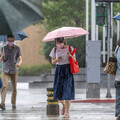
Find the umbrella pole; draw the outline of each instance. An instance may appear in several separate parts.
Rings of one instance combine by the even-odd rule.
[[[66,41],[66,46],[67,44],[67,39]]]
[[[67,45],[67,39],[66,41],[66,47]],[[67,46],[67,51],[69,51],[69,50]]]

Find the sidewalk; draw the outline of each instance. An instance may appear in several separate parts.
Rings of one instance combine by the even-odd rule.
[[[88,99],[86,99],[86,90],[84,89],[77,89],[76,92],[76,97],[75,101],[72,101],[76,103],[76,102],[79,103],[115,103],[115,89],[112,88],[111,91],[112,98],[106,98],[107,90],[105,89],[101,89],[100,92],[100,98]]]
[[[11,92],[9,92],[7,93],[6,104],[6,110],[4,111],[0,111],[0,120],[65,120],[61,117],[63,116],[51,116],[51,117],[46,115],[46,109],[47,101],[46,103],[47,98],[46,93],[47,95],[46,89],[35,89],[29,90],[27,84],[19,84],[18,87],[17,106],[17,110],[15,111],[12,110],[10,102],[11,96]],[[94,102],[90,103],[91,102],[84,103],[80,102],[82,103],[77,102],[71,104],[70,114],[71,116],[69,120],[91,120],[89,119],[96,120],[115,120],[114,114],[115,112],[115,103],[110,103],[109,101],[106,103],[98,103]],[[81,90],[76,90],[76,101],[84,100],[88,100],[85,97],[85,90],[83,89],[79,89]],[[105,97],[106,93],[104,89],[102,89],[101,92],[101,98],[98,100],[103,100],[101,99],[107,100]],[[113,97],[111,100],[114,99],[115,95],[114,93],[114,89],[113,88],[111,92]],[[60,108],[61,110],[61,106],[60,104]]]

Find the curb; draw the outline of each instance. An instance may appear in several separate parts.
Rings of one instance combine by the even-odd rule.
[[[86,99],[84,100],[73,100],[70,102],[75,103],[115,103],[117,101],[114,99]]]

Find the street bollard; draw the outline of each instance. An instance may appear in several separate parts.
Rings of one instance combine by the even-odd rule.
[[[48,115],[59,115],[59,108],[58,101],[57,100],[53,100],[53,88],[47,88],[47,93],[48,91],[47,96],[48,96],[47,103],[47,112],[46,110],[47,114]]]

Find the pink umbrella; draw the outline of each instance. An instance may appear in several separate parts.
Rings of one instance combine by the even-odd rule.
[[[58,29],[57,29],[48,33],[43,39],[42,42],[54,41],[56,39],[54,38],[64,37],[64,39],[72,38],[84,35],[89,34],[89,32],[88,32],[82,28],[78,27],[63,27]]]

